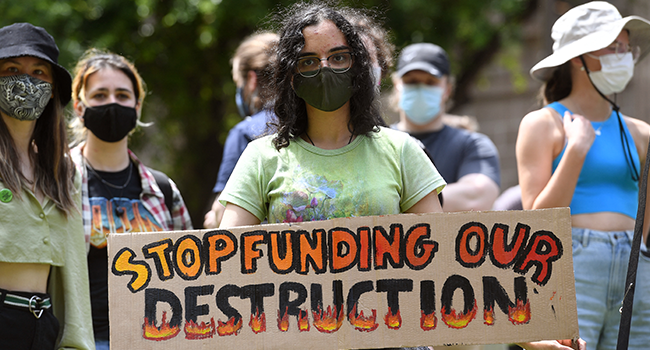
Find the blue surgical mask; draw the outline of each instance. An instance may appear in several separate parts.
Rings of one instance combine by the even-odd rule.
[[[235,96],[237,108],[239,113],[242,118],[244,118],[251,115],[251,113],[250,109],[248,105],[244,100],[243,93],[243,88],[241,87],[237,87],[236,92],[236,96]]]
[[[404,111],[408,119],[415,124],[420,125],[427,124],[440,114],[441,108],[442,96],[444,92],[444,88],[437,86],[432,86],[421,84],[404,84],[401,92],[400,101],[400,109]]]

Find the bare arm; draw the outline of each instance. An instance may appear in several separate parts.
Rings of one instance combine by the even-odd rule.
[[[204,218],[204,222],[203,226],[208,229],[215,228],[219,227],[220,222],[224,214],[225,208],[218,200],[220,195],[218,194],[213,203],[210,211],[205,214]]]
[[[499,193],[499,187],[496,182],[484,174],[475,173],[473,174],[468,174],[462,177],[456,182],[447,185],[444,190],[444,201],[443,208],[445,212],[450,212],[476,210],[490,210]]]
[[[425,213],[442,212],[442,210],[438,197],[437,191],[434,190],[415,204],[405,212],[408,213]]]
[[[641,166],[639,170],[641,174],[639,181],[643,180],[643,173],[647,159],[648,142],[650,142],[650,125],[643,121],[629,117],[625,117],[626,124],[634,141],[638,153]],[[650,186],[647,186],[646,190],[646,206],[644,215],[643,238],[646,243],[648,239],[648,233],[650,226],[650,202]],[[642,187],[640,183],[638,187]]]
[[[545,341],[522,343],[516,344],[527,350],[586,350],[586,343],[583,339],[578,339],[574,344],[572,340]]]
[[[228,203],[225,208],[222,219],[220,223],[219,228],[225,228],[241,226],[256,225],[262,222],[254,215],[245,209],[232,203]]]
[[[516,146],[517,165],[522,194],[522,202],[524,209],[533,209],[557,207],[566,207],[570,205],[580,172],[586,155],[595,137],[593,128],[588,120],[581,116],[566,114],[563,119],[563,125],[559,123],[556,115],[544,108],[526,115],[520,125]],[[552,171],[552,161],[561,152],[566,138],[567,145],[565,152],[555,172]]]

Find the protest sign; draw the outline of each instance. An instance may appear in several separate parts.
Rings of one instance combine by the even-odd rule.
[[[570,213],[568,208],[525,211],[412,214],[337,219],[302,223],[260,225],[227,229],[125,234],[112,234],[109,238],[109,288],[111,348],[164,349],[238,348],[257,349],[336,349],[397,347],[426,345],[506,343],[547,339],[574,339],[578,333],[571,247]]]

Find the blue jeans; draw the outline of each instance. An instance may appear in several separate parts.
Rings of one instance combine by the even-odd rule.
[[[95,339],[95,342],[96,350],[109,350],[109,340],[103,340]]]
[[[616,349],[621,314],[619,312],[625,292],[625,282],[633,235],[633,231],[607,232],[578,228],[572,228],[573,245],[573,257],[579,329],[581,338],[587,341],[587,350]],[[629,349],[648,349],[650,341],[650,257],[640,254],[629,342]]]

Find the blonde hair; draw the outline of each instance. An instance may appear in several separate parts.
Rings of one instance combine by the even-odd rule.
[[[132,82],[137,103],[141,106],[146,95],[146,84],[138,72],[133,63],[128,60],[124,57],[106,50],[91,48],[86,51],[77,63],[73,72],[74,76],[72,83],[72,99],[75,104],[79,102],[86,104],[85,97],[85,89],[89,76],[98,71],[105,68],[110,68],[122,71]],[[73,118],[72,125],[71,124],[73,144],[78,144],[86,139],[87,131],[79,118]],[[140,114],[138,114],[137,126],[147,126],[151,124],[140,122]]]
[[[245,84],[247,75],[249,71],[254,71],[257,75],[258,85],[257,89],[260,93],[254,97],[252,102],[254,109],[259,110],[263,107],[268,94],[264,91],[268,88],[271,77],[273,50],[279,39],[277,34],[269,32],[261,32],[248,37],[240,44],[231,60],[232,70],[232,78],[238,88]]]

